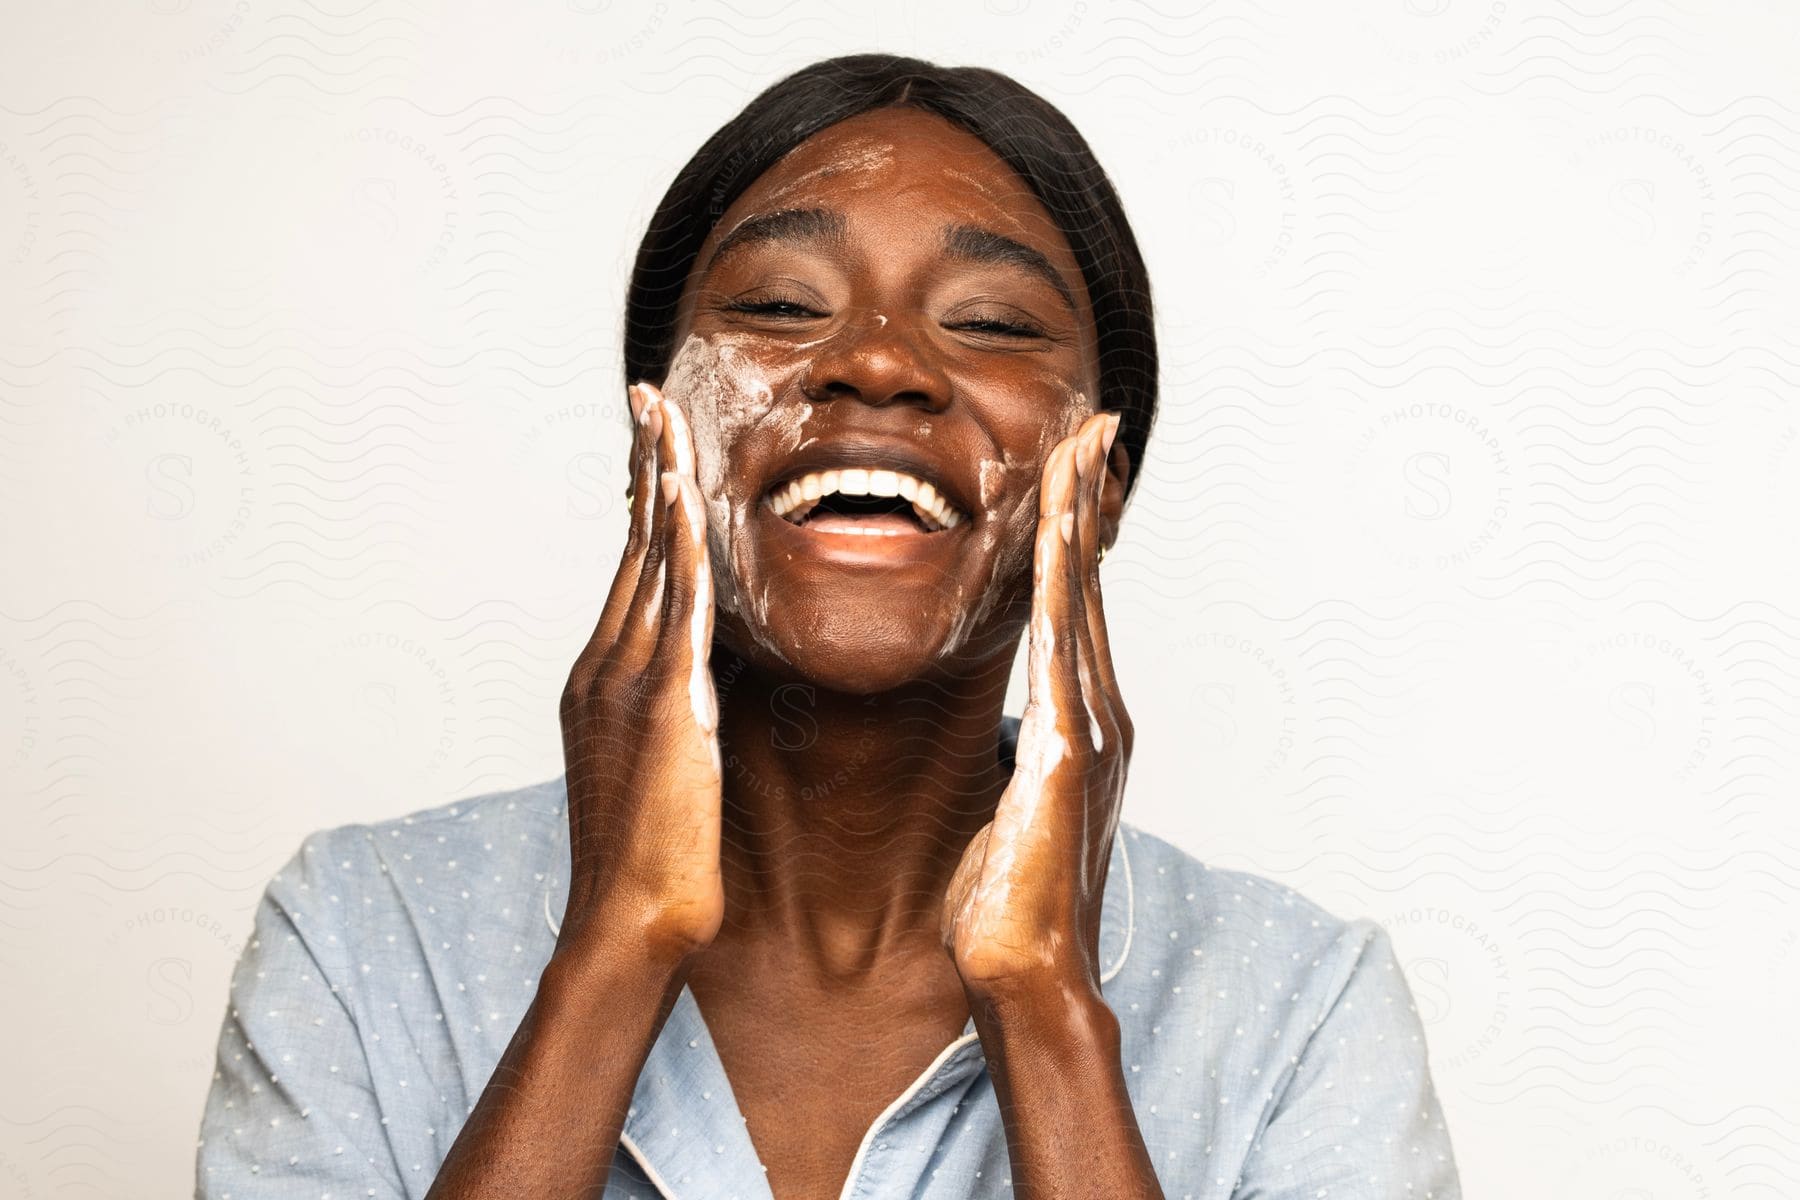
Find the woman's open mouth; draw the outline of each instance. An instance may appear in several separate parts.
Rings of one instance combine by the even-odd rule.
[[[966,514],[939,493],[934,485],[907,472],[889,469],[844,468],[808,472],[773,486],[764,501],[783,520],[814,533],[890,536],[929,534],[951,529],[966,520]]]

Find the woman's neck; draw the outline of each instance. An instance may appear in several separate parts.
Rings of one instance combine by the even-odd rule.
[[[722,864],[727,914],[720,941],[740,947],[780,943],[791,961],[831,980],[860,977],[894,951],[916,951],[922,939],[936,939],[943,897],[964,848],[992,816],[1008,777],[996,754],[1011,661],[1001,658],[964,677],[935,680],[872,696],[843,694],[766,674],[720,646],[712,661],[719,699],[723,782]]]

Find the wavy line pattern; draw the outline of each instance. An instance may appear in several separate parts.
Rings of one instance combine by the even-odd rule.
[[[808,60],[870,46],[1010,71],[1070,113],[1115,179],[1153,273],[1163,371],[1160,418],[1105,584],[1115,652],[1138,733],[1129,816],[1216,864],[1263,873],[1390,929],[1424,1022],[1470,1198],[1797,1196],[1791,1009],[1800,971],[1800,90],[1792,61],[1800,16],[1778,4],[1722,12],[1679,0],[1383,0],[1379,3],[940,0],[865,13],[813,2],[420,4],[405,0],[147,0],[99,24],[41,5],[0,39],[0,499],[9,515],[0,598],[0,764],[9,821],[0,854],[0,971],[0,1021],[22,1031],[0,1120],[0,1191],[23,1196],[160,1194],[187,1188],[195,1097],[207,1078],[225,986],[260,889],[305,833],[554,775],[562,765],[555,703],[617,561],[624,508],[619,305],[643,228],[686,155],[759,89]]]

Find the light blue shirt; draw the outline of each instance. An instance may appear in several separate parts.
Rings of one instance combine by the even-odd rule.
[[[567,903],[569,849],[563,777],[371,824],[315,832],[268,885],[234,976],[197,1146],[197,1196],[205,1200],[394,1200],[423,1197],[529,1005]],[[1211,868],[1159,837],[1122,822],[1114,846],[1102,907],[1103,994],[1121,1022],[1123,1066],[1138,1123],[1169,1200],[1460,1200],[1450,1137],[1429,1074],[1423,1029],[1386,931],[1368,919],[1341,920],[1287,887],[1250,873]],[[693,995],[684,986],[638,1078],[605,1197],[768,1200],[770,1193],[749,1133]],[[841,1195],[866,1200],[1010,1196],[1009,1150],[991,1079],[973,1021],[866,1131]]]

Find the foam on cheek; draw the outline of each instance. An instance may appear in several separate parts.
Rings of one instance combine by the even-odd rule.
[[[772,385],[755,359],[728,337],[689,336],[673,359],[663,391],[688,411],[694,444],[696,477],[706,510],[707,539],[718,606],[743,617],[757,640],[773,653],[780,654],[762,631],[767,622],[767,587],[753,586],[748,520],[759,500],[754,481],[734,474],[729,469],[735,447],[750,430],[767,424],[779,431],[779,453],[790,453],[801,444],[801,429],[813,410],[810,404],[777,410]],[[753,605],[746,602],[746,591],[757,597]]]
[[[1033,551],[1032,531],[1037,523],[1035,493],[1006,497],[1003,492],[992,500],[982,499],[980,516],[975,525],[980,554],[990,561],[988,577],[983,583],[975,605],[968,607],[959,606],[960,613],[942,652],[944,658],[959,651],[970,633],[988,618],[1003,598],[1002,582],[1029,568]]]
[[[1052,448],[1077,428],[1088,413],[1090,402],[1082,391],[1057,380],[1064,402],[1040,428],[1032,458],[1023,460],[1003,450],[1001,460],[982,460],[979,476],[980,519],[976,522],[981,552],[990,558],[991,568],[974,608],[962,610],[941,655],[947,657],[959,651],[970,633],[988,619],[1004,597],[1003,582],[1029,570],[1035,550],[1033,532],[1038,521],[1037,490],[1018,490],[1009,496],[1005,481],[1014,474],[1035,468],[1039,473]]]
[[[1007,465],[1004,461],[982,459],[979,468],[979,499],[984,511],[991,510],[995,499],[1003,486]]]

